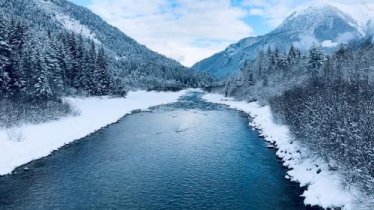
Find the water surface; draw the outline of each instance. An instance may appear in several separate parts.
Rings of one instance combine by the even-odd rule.
[[[259,139],[257,133],[249,128],[247,117],[240,113],[221,106],[201,101],[201,93],[191,93],[174,104],[158,107],[149,112],[142,112],[127,116],[120,121],[56,152],[49,157],[28,164],[29,172],[19,168],[15,174],[0,178],[0,209],[221,209],[282,210],[305,209],[299,196],[301,192],[297,185],[284,179],[286,172],[274,155],[274,151],[266,148],[264,142]]]

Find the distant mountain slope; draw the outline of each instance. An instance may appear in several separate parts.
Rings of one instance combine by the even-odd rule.
[[[354,39],[362,37],[363,33],[360,31],[356,21],[346,14],[334,7],[329,5],[325,5],[320,7],[311,7],[299,12],[295,12],[291,15],[277,28],[273,31],[263,36],[246,38],[230,46],[224,51],[216,54],[211,57],[199,62],[192,67],[198,71],[210,73],[210,74],[222,79],[232,74],[237,74],[245,61],[254,59],[260,50],[265,50],[269,47],[273,48],[277,48],[281,51],[287,50],[292,44],[301,49],[305,50],[311,47],[313,43],[318,43],[327,48],[335,47],[340,43],[344,43]]]
[[[1,12],[10,19],[16,17],[25,20],[33,31],[39,31],[42,33],[51,33],[55,34],[71,32],[82,35],[85,40],[92,40],[101,47],[104,47],[110,57],[112,73],[122,82],[129,86],[144,88],[152,88],[152,86],[161,86],[166,84],[175,86],[185,84],[189,82],[195,86],[199,83],[204,83],[198,81],[198,75],[193,71],[184,67],[176,61],[152,51],[126,35],[118,29],[108,24],[101,18],[86,8],[78,6],[66,0],[0,0]]]
[[[78,6],[66,0],[33,0],[37,2],[40,2],[41,8],[45,8],[47,13],[54,16],[55,21],[56,20],[67,29],[74,31],[78,33],[83,32],[90,32],[90,36],[95,38],[116,54],[119,58],[134,59],[138,59],[140,60],[145,58],[150,59],[148,62],[154,62],[161,65],[167,63],[176,67],[182,66],[177,62],[153,51],[142,45],[141,45],[118,29],[110,25],[101,18],[86,8]],[[65,17],[67,17],[74,21],[79,23],[81,27],[71,27],[71,24],[67,23],[70,20]],[[51,11],[48,11],[49,7]]]

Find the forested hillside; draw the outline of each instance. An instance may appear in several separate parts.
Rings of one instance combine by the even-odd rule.
[[[197,73],[184,67],[175,61],[151,51],[108,24],[87,9],[75,5],[65,0],[0,0],[0,91],[1,95],[0,126],[9,125],[22,120],[28,122],[38,122],[61,116],[72,112],[68,106],[61,101],[61,97],[75,95],[90,96],[117,95],[124,96],[128,89],[171,89],[190,87],[202,87],[209,84],[212,80],[209,76]]]
[[[374,45],[371,37],[339,48],[337,52],[331,55],[324,54],[319,46],[315,45],[308,51],[303,53],[292,45],[287,53],[280,53],[278,49],[270,49],[260,52],[255,60],[245,64],[239,77],[233,77],[227,81],[224,91],[227,96],[233,96],[250,101],[259,99],[262,103],[269,104],[279,123],[288,125],[294,137],[313,152],[327,161],[331,166],[331,170],[340,169],[345,175],[347,183],[360,185],[366,193],[374,193],[374,112],[374,63],[373,59],[374,53]]]

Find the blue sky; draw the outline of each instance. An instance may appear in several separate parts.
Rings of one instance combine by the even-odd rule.
[[[374,14],[374,0],[69,0],[79,5],[87,7],[111,24],[117,27],[131,37],[155,51],[177,60],[188,67],[196,62],[223,50],[229,45],[246,37],[262,35],[270,31],[280,24],[292,12],[304,9],[312,5],[326,4],[327,3],[337,7],[357,19],[360,23],[364,23],[368,14]]]

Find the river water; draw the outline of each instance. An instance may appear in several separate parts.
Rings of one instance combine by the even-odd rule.
[[[284,179],[286,172],[272,150],[267,149],[264,143],[248,125],[248,118],[240,113],[221,106],[202,101],[200,93],[192,93],[180,99],[178,103],[157,107],[148,112],[140,112],[125,117],[119,122],[109,126],[83,139],[65,147],[48,157],[33,162],[27,165],[30,170],[25,171],[23,167],[16,170],[16,174],[0,177],[0,209],[218,209],[283,210],[304,209],[303,200],[299,196],[301,192],[297,185]]]

